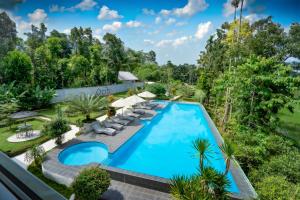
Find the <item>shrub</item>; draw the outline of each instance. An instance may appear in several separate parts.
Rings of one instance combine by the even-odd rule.
[[[270,176],[265,178],[260,182],[256,184],[257,191],[261,199],[268,200],[280,200],[299,199],[300,195],[299,191],[300,187],[298,184],[298,186],[289,182],[282,176]]]
[[[116,112],[116,109],[113,107],[108,107],[107,114],[108,118],[113,117],[111,116],[115,116]]]
[[[287,180],[294,183],[300,183],[300,170],[299,172],[300,164],[300,154],[296,151],[291,151],[291,152],[279,156],[275,156],[270,159],[270,161],[266,161],[264,164],[260,166],[258,170],[253,170],[250,174],[251,180],[257,182],[267,176],[282,176],[286,177],[286,181]]]
[[[129,89],[127,92],[127,96],[131,96],[137,93],[136,92],[134,89]]]
[[[100,167],[91,167],[83,170],[81,172],[75,179],[72,185],[72,187],[74,191],[76,199],[81,200],[98,200],[103,193],[107,190],[110,184],[110,177],[108,173],[104,170],[99,168]]]
[[[115,97],[113,95],[109,95],[107,98],[108,102],[111,103],[115,101]]]
[[[44,148],[38,145],[34,145],[30,150],[26,152],[25,157],[25,161],[29,162],[34,161],[32,162],[36,165],[34,166],[39,166],[43,161],[45,156],[45,152]]]
[[[158,96],[164,96],[166,92],[166,90],[163,84],[157,83],[152,84],[146,85],[146,90],[147,90],[152,93],[156,94]]]
[[[54,97],[55,93],[56,92],[52,89],[46,88],[42,89],[38,86],[34,87],[31,87],[27,90],[24,93],[20,98],[19,96],[19,104],[22,109],[28,109],[30,110],[35,109],[39,109],[48,107],[50,104],[51,99]]]
[[[47,134],[52,138],[56,138],[56,144],[59,145],[62,143],[63,135],[66,132],[70,130],[70,128],[68,124],[67,120],[65,120],[63,116],[63,111],[62,113],[61,109],[58,109],[57,111],[57,115],[56,119],[50,122],[44,126],[44,128],[43,133]]]

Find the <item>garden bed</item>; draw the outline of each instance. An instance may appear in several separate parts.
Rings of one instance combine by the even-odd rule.
[[[35,175],[37,177],[49,186],[64,196],[68,199],[69,199],[73,192],[71,188],[69,188],[64,185],[59,184],[45,177],[42,172],[41,166],[36,166],[32,164],[28,167],[28,171]]]
[[[19,124],[25,122],[17,122],[11,126],[11,129],[9,126],[3,127],[0,128],[0,150],[10,156],[14,156],[24,152],[31,147],[36,144],[40,144],[50,139],[48,136],[42,136],[36,139],[29,141],[17,143],[12,143],[7,141],[7,138],[15,134],[16,134],[16,129]],[[42,130],[43,126],[46,122],[38,119],[32,119],[26,121],[27,123],[32,124],[32,128],[35,130]]]

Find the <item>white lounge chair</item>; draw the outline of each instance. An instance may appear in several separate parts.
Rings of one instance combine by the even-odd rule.
[[[116,130],[122,130],[124,126],[125,125],[114,123],[109,122],[106,120],[102,122],[103,126],[106,128],[112,128]]]
[[[100,134],[104,134],[112,136],[116,134],[116,130],[111,128],[105,128],[101,127],[100,123],[97,121],[98,122],[93,122],[91,126],[93,129],[95,133]]]
[[[111,121],[116,123],[124,125],[128,125],[130,122],[131,121],[121,119],[117,117],[114,117],[110,119]]]
[[[123,120],[127,120],[132,122],[133,121],[137,118],[130,116],[129,116],[125,114],[123,115],[118,114],[117,117]]]

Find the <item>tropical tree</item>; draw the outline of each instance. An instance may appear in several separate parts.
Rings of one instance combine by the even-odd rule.
[[[0,15],[0,28],[1,26],[0,33],[0,60],[10,51],[14,50],[15,46],[16,48],[17,36],[16,26],[15,22],[13,22],[7,14],[6,12],[1,12]]]
[[[233,146],[232,144],[228,142],[223,142],[225,143],[221,143],[223,144],[219,146],[220,149],[223,153],[225,157],[226,167],[224,174],[227,175],[228,172],[230,168],[231,161],[234,161],[234,155],[235,151]]]
[[[231,3],[231,4],[234,8],[234,21],[236,21],[236,11],[239,6],[240,0],[232,0]]]
[[[192,144],[194,148],[197,152],[197,156],[199,157],[199,162],[200,172],[202,172],[204,168],[204,162],[206,159],[207,161],[209,157],[212,157],[212,155],[211,155],[213,152],[211,148],[211,145],[208,140],[197,138]]]
[[[25,157],[25,161],[27,162],[31,162],[32,160],[35,165],[36,166],[40,165],[44,158],[46,154],[45,155],[45,151],[43,147],[38,145],[33,145],[30,150],[26,152]]]
[[[86,121],[90,121],[91,119],[90,114],[95,111],[99,111],[102,109],[107,107],[108,103],[106,98],[104,97],[101,98],[100,96],[88,95],[84,94],[74,98],[73,99],[69,101],[69,108],[70,110],[75,112],[79,112],[86,116]]]

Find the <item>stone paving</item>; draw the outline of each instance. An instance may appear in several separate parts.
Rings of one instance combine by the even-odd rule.
[[[102,195],[101,199],[104,200],[171,200],[171,198],[170,194],[149,189],[121,182],[112,180],[111,185],[108,190]]]

